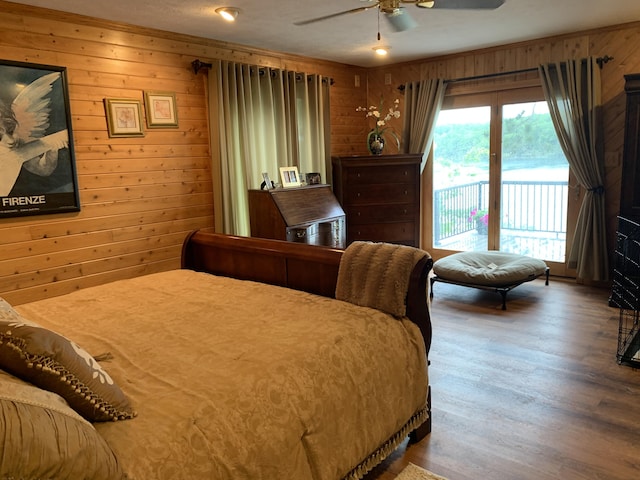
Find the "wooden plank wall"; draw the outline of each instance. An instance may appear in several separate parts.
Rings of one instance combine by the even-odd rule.
[[[197,58],[207,62],[218,58],[331,76],[335,82],[332,92],[334,154],[351,154],[355,138],[361,139],[363,126],[357,127],[359,117],[353,110],[353,95],[365,95],[354,89],[354,75],[363,71],[342,65],[245,48],[219,42],[132,27],[0,1],[0,48],[2,59],[67,67],[72,121],[81,205],[80,213],[0,219],[0,295],[14,305],[118,279],[179,267],[181,243],[189,230],[214,225],[213,201],[205,91],[206,73],[194,74],[190,63]],[[179,129],[147,130],[144,138],[108,138],[103,99],[110,96],[142,100],[144,90],[176,92]]]
[[[197,38],[129,26],[0,1],[0,48],[4,59],[68,67],[69,90],[82,212],[0,220],[0,295],[15,304],[64,293],[113,280],[178,267],[181,241],[189,230],[213,225],[213,202],[205,93],[206,73],[193,74],[190,63],[197,58],[205,61],[224,59],[326,75],[335,80],[331,93],[331,154],[336,155],[366,154],[365,137],[371,125],[355,107],[378,102],[381,93],[390,100],[398,96],[397,86],[405,81],[433,76],[456,78],[532,67],[541,62],[588,55],[610,55],[615,58],[603,70],[603,96],[605,104],[608,222],[613,235],[619,200],[624,103],[622,74],[640,71],[639,26],[634,24],[369,70]],[[145,138],[108,138],[103,101],[105,97],[143,98],[143,91],[176,91],[179,129],[147,131]],[[360,86],[355,88],[355,76],[360,77]]]
[[[491,48],[373,69],[368,72],[369,102],[375,102],[382,95],[390,99],[399,97],[397,87],[405,82],[429,78],[457,79],[533,68],[543,63],[590,56],[603,57],[607,55],[614,58],[601,69],[606,176],[605,180],[609,250],[613,251],[620,199],[625,103],[623,75],[640,72],[640,21],[628,24]],[[514,82],[530,83],[525,75],[500,78],[496,83]],[[465,82],[465,87],[455,86],[473,91],[474,83]],[[391,77],[391,84],[384,83]]]

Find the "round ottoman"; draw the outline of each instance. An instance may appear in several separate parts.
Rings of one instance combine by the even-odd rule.
[[[433,284],[437,281],[476,288],[492,290],[501,293],[503,302],[502,309],[506,310],[506,295],[508,291],[525,282],[530,281],[544,274],[546,275],[546,285],[548,285],[549,277],[549,269],[544,261],[522,255],[498,251],[488,251],[484,252],[460,252],[440,259],[433,264],[433,274],[431,278],[431,297],[433,297]]]

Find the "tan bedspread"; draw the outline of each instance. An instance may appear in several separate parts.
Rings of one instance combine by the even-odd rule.
[[[114,451],[132,480],[227,479],[340,479],[399,428],[426,403],[427,378],[424,345],[418,328],[407,319],[399,320],[376,310],[292,290],[183,270],[178,270],[122,281],[16,307],[22,315],[68,336],[95,356],[109,352],[114,358],[102,364],[138,409],[137,419],[95,425]]]

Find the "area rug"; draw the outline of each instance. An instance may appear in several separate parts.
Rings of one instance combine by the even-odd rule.
[[[403,470],[394,480],[447,480],[446,478],[435,474],[413,464],[409,463]]]

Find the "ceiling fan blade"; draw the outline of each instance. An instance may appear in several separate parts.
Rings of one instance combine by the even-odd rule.
[[[403,6],[394,10],[390,12],[385,12],[385,16],[391,26],[396,32],[400,32],[404,31],[409,30],[417,26],[416,22],[406,10]]]
[[[503,5],[505,0],[434,0],[433,6],[429,7],[426,6],[422,8],[443,9],[496,9]],[[421,6],[418,2],[417,6]]]
[[[376,2],[370,5],[371,6],[361,7],[336,13],[314,18],[312,19],[296,22],[294,22],[294,25],[300,26],[309,24],[329,19],[348,14],[364,12],[365,11],[373,8],[377,8],[379,3]]]

